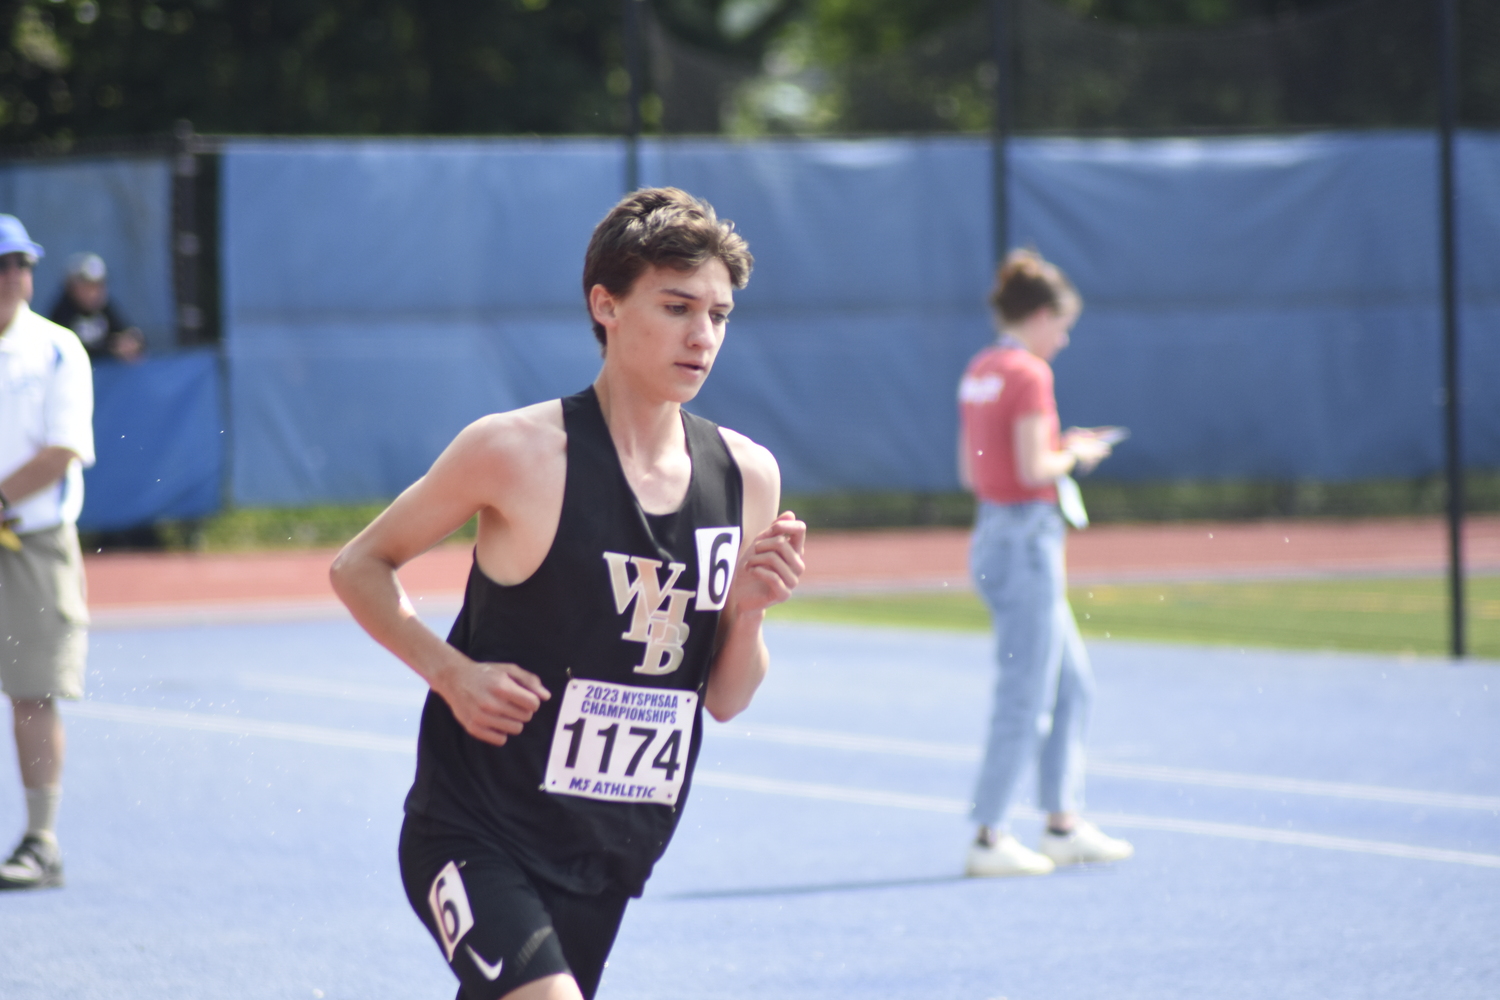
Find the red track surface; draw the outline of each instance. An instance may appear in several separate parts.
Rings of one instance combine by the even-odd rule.
[[[1438,574],[1446,568],[1446,524],[1436,519],[1373,519],[1356,521],[1284,521],[1097,526],[1071,535],[1068,544],[1069,575],[1076,582],[1184,579],[1271,578],[1328,575]],[[963,584],[967,579],[967,530],[942,530],[824,534],[809,539],[807,585],[813,587]],[[1466,562],[1470,571],[1500,572],[1500,516],[1470,518],[1465,535]]]
[[[1073,535],[1069,543],[1070,575],[1076,582],[1440,573],[1447,563],[1444,523],[1435,519],[1382,519],[1358,521],[1309,521],[1100,526]],[[335,601],[326,579],[332,550],[235,554],[108,554],[86,558],[91,607],[107,615],[176,607],[330,605]],[[967,532],[956,528],[865,532],[817,532],[808,538],[806,590],[883,589],[966,584]],[[431,551],[402,570],[402,581],[413,596],[450,604],[461,595],[470,560],[469,548],[451,545]],[[1472,572],[1500,572],[1500,516],[1471,518],[1466,533],[1466,560]]]

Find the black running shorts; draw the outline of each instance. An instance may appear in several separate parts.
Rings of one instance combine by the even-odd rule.
[[[403,882],[410,904],[438,943],[460,983],[459,1000],[495,1000],[531,981],[559,973],[572,974],[585,998],[594,997],[628,900],[627,894],[607,892],[593,897],[571,893],[529,876],[507,853],[471,834],[409,815],[400,833],[399,858]]]

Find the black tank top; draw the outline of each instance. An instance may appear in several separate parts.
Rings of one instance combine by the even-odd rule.
[[[675,829],[701,741],[701,700],[713,651],[718,617],[738,556],[742,502],[741,473],[713,422],[682,412],[692,470],[688,492],[678,512],[657,516],[645,514],[628,484],[593,389],[561,400],[567,440],[565,491],[557,534],[543,563],[529,579],[514,586],[498,585],[473,564],[462,608],[447,641],[477,662],[512,662],[536,674],[552,695],[519,734],[498,747],[475,739],[461,728],[444,699],[430,691],[422,715],[415,782],[406,800],[406,812],[496,841],[533,875],[570,891],[592,895],[610,889],[638,895]]]

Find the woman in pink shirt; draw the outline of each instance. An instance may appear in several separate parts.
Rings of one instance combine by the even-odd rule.
[[[1057,865],[1121,860],[1134,853],[1131,844],[1109,836],[1077,815],[1083,800],[1084,746],[1094,684],[1088,658],[1067,600],[1064,561],[1065,524],[1058,508],[1058,483],[1075,471],[1087,472],[1110,454],[1110,444],[1096,431],[1075,429],[1060,434],[1050,360],[1065,347],[1083,304],[1062,272],[1032,251],[1014,251],[1002,262],[990,300],[1000,339],[972,359],[960,385],[960,479],[979,501],[971,548],[971,568],[976,588],[991,611],[997,642],[998,674],[992,718],[972,811],[979,832],[967,855],[966,872],[972,876],[1046,874]],[[1049,817],[1037,852],[1025,846],[1009,831],[1008,814],[1020,777],[1036,757],[1040,804]]]

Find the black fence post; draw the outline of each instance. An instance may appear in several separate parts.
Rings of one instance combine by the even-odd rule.
[[[624,17],[623,24],[626,67],[629,79],[628,96],[625,188],[627,193],[635,191],[640,185],[639,146],[642,125],[641,106],[643,87],[643,59],[642,16],[639,5],[643,0],[622,0]]]
[[[196,185],[198,172],[195,138],[191,122],[179,121],[174,129],[174,157],[172,175],[172,226],[173,282],[176,311],[176,339],[178,347],[192,345],[202,341],[204,324],[199,275],[202,242],[198,226]]]
[[[1010,6],[1007,0],[990,0],[991,28],[991,45],[994,70],[994,102],[991,135],[991,153],[993,212],[992,227],[996,262],[1004,258],[1009,246],[1008,193],[1008,141],[1011,128],[1011,37]]]
[[[1466,656],[1463,533],[1465,495],[1461,432],[1461,399],[1459,345],[1458,257],[1455,208],[1456,199],[1454,149],[1458,91],[1458,65],[1456,19],[1456,0],[1435,0],[1438,8],[1439,82],[1439,135],[1441,282],[1443,341],[1444,400],[1450,606],[1450,653],[1455,659]]]

